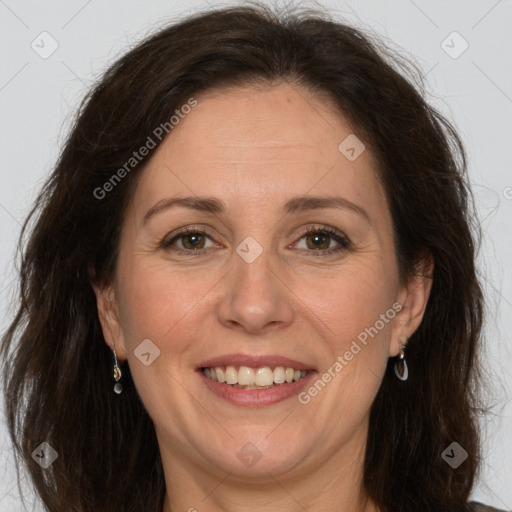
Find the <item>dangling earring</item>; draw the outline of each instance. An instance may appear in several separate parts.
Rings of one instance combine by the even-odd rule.
[[[115,393],[120,394],[122,391],[122,384],[118,381],[122,378],[122,373],[120,367],[119,368],[116,352],[114,347],[113,352],[114,356],[114,360],[113,375],[116,382],[115,386],[114,384],[114,389]]]
[[[405,344],[403,344],[401,340],[399,340],[400,348],[400,352],[398,361],[394,364],[394,371],[396,375],[400,380],[404,381],[408,379],[408,367],[404,356]]]

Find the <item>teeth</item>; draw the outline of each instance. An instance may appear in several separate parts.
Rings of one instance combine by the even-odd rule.
[[[251,386],[254,385],[255,381],[255,377],[253,369],[248,367],[242,366],[241,366],[238,372],[238,374],[237,383],[241,385],[247,385]]]
[[[269,386],[273,384],[274,379],[274,375],[272,370],[268,367],[264,367],[258,369],[255,375],[255,385],[260,386]]]
[[[215,371],[217,377],[217,381],[221,383],[224,383],[225,381],[225,374],[222,370],[222,369],[217,367],[216,366]]]
[[[277,367],[274,369],[273,376],[273,382],[276,384],[281,384],[285,382],[285,369],[282,367]]]
[[[238,380],[238,375],[236,370],[233,366],[229,366],[226,368],[225,377],[225,382],[230,385],[237,384]]]
[[[231,385],[238,388],[245,387],[249,389],[264,388],[268,388],[285,383],[290,383],[304,378],[308,373],[308,371],[302,370],[295,370],[291,367],[286,368],[279,366],[273,370],[269,367],[252,368],[245,366],[240,366],[237,372],[236,366],[228,365],[224,370],[223,367],[205,368],[203,370],[204,375],[212,380]]]

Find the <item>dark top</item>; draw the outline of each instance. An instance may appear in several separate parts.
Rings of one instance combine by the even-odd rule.
[[[506,511],[502,509],[499,509],[488,506],[478,502],[469,502],[467,508],[467,512],[512,512],[510,511]]]

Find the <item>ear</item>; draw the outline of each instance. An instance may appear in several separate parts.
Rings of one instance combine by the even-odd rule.
[[[390,356],[397,356],[400,351],[399,341],[403,341],[411,337],[417,329],[422,321],[430,294],[433,278],[434,262],[430,253],[426,257],[419,260],[414,267],[416,271],[406,284],[400,291],[398,295],[397,302],[403,307],[396,316],[394,320],[390,345]]]
[[[122,362],[126,360],[126,350],[124,337],[119,318],[119,313],[115,293],[114,286],[110,284],[104,285],[92,284],[95,293],[99,319],[101,324],[104,337],[106,343],[111,349],[115,349],[118,360]]]

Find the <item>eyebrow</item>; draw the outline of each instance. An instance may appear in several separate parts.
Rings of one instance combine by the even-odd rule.
[[[283,213],[289,214],[314,210],[318,209],[335,208],[342,209],[361,216],[371,224],[371,220],[367,212],[361,207],[342,197],[334,196],[295,196],[286,202],[283,208]],[[165,198],[161,200],[148,210],[143,217],[143,225],[149,220],[149,218],[159,213],[176,207],[180,207],[217,215],[227,212],[227,205],[221,200],[214,197],[194,196],[186,197]]]

